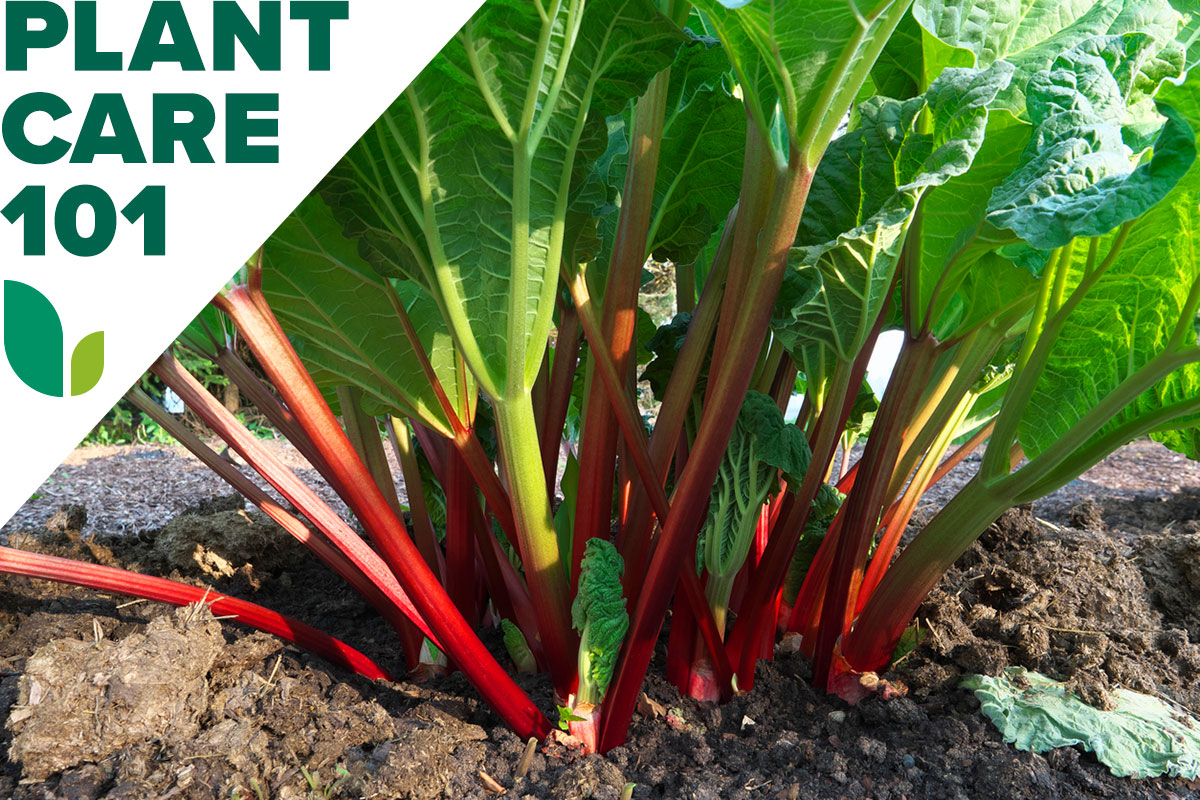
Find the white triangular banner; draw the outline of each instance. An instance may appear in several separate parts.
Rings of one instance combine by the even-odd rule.
[[[66,363],[81,337],[103,330],[105,369],[96,387],[78,396],[53,397],[29,389],[5,359],[0,361],[0,397],[5,423],[4,451],[0,463],[0,522],[8,519],[259,245],[479,6],[479,0],[451,0],[425,5],[387,0],[349,0],[349,19],[330,21],[330,70],[309,71],[311,23],[290,17],[303,2],[283,2],[281,70],[261,72],[239,46],[235,71],[213,72],[213,1],[186,0],[182,4],[206,69],[189,72],[174,64],[158,64],[148,71],[76,71],[76,9],[89,5],[62,2],[71,30],[57,47],[29,50],[27,71],[6,70],[0,91],[4,111],[29,93],[51,93],[67,103],[72,113],[53,121],[48,113],[31,114],[22,130],[31,144],[42,145],[56,137],[75,143],[95,94],[121,94],[149,162],[153,161],[154,93],[195,93],[214,105],[217,123],[206,140],[216,164],[189,163],[181,144],[175,147],[177,163],[124,163],[119,155],[99,155],[93,163],[70,163],[70,156],[42,166],[17,159],[8,140],[0,152],[0,208],[4,208],[28,186],[46,186],[48,228],[45,256],[25,256],[26,216],[13,223],[0,216],[0,278],[32,286],[53,304],[63,325]],[[55,208],[65,192],[80,184],[100,187],[118,209],[116,232],[109,248],[92,257],[72,256],[54,235]],[[279,111],[250,116],[278,118],[278,137],[251,140],[255,144],[279,144],[278,164],[224,164],[227,94],[279,94]],[[101,0],[96,6],[98,51],[122,53],[122,64],[128,66],[151,6],[150,0]],[[144,221],[130,223],[118,212],[146,187],[165,185],[165,256],[144,256]],[[78,216],[78,233],[85,238],[93,233],[92,215],[86,206]],[[258,25],[260,3],[240,0],[248,18]],[[5,67],[14,67],[13,38],[0,31],[9,46]]]

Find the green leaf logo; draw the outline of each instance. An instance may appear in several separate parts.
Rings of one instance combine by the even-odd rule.
[[[64,371],[65,349],[63,329],[58,313],[50,301],[36,289],[19,281],[4,280],[4,350],[11,368],[26,385],[38,392],[53,397],[64,397]],[[86,393],[98,383],[104,368],[104,332],[98,331],[87,335],[75,346],[71,355],[70,373],[71,395],[76,396]]]

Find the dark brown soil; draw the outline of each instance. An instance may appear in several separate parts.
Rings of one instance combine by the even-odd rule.
[[[721,707],[684,699],[660,677],[661,657],[655,664],[628,743],[603,757],[582,756],[555,741],[539,746],[525,778],[513,776],[525,745],[503,727],[458,674],[423,685],[368,683],[265,635],[215,623],[203,609],[177,610],[19,578],[0,578],[0,711],[9,721],[0,734],[0,797],[22,800],[57,798],[272,800],[290,798],[484,798],[496,796],[481,773],[518,798],[618,798],[625,782],[635,782],[634,798],[999,798],[1200,798],[1200,786],[1177,780],[1115,779],[1091,756],[1069,748],[1040,756],[1014,751],[985,721],[972,694],[956,687],[962,673],[1022,664],[1062,679],[1101,706],[1115,685],[1164,695],[1196,711],[1200,702],[1200,494],[1080,505],[1048,524],[1024,509],[1011,512],[959,561],[919,614],[926,639],[887,676],[908,683],[910,695],[889,701],[871,697],[852,707],[808,687],[808,662],[788,653],[760,666],[755,690]],[[241,515],[233,501],[217,501],[159,531],[130,536],[80,538],[81,514],[64,512],[35,535],[12,534],[10,544],[210,584],[324,627],[397,672],[403,668],[390,631],[330,573],[256,515]],[[522,681],[543,708],[552,709],[547,683],[536,676]],[[250,546],[218,549],[212,532],[233,530]]]

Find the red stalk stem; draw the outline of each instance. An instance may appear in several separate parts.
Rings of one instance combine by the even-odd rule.
[[[890,564],[902,534],[911,518],[921,497],[967,455],[975,450],[990,434],[994,426],[994,420],[980,430],[937,467],[927,482],[918,483],[914,477],[901,499],[891,505],[882,523],[885,529],[869,565],[860,590],[855,613],[860,613],[882,578]]]
[[[321,455],[290,412],[262,380],[258,378],[232,349],[223,346],[216,352],[216,361],[224,373],[271,423],[305,458],[340,495],[340,490],[334,482],[336,478]]]
[[[666,521],[632,615],[630,630],[606,701],[601,746],[604,751],[624,742],[639,690],[687,552],[695,547],[696,536],[709,507],[703,499],[710,493],[741,404],[730,400],[745,397],[756,363],[744,354],[756,352],[761,347],[782,279],[788,253],[794,240],[813,172],[793,165],[773,182],[768,222],[761,232],[755,227],[756,252],[744,303],[723,321],[732,326],[727,357],[714,359],[708,395],[721,401],[707,404],[687,467],[676,490],[676,503]],[[773,154],[764,139],[757,147],[773,169]],[[763,182],[743,185],[743,198],[764,188]],[[739,216],[738,230],[751,222]],[[800,160],[793,152],[792,165]]]
[[[586,332],[593,356],[601,349],[614,368],[622,396],[629,392],[625,378],[633,350],[641,275],[646,258],[666,100],[670,76],[669,68],[655,76],[635,107],[623,197],[603,299],[600,336]],[[589,383],[580,449],[580,478],[576,503],[570,572],[572,597],[576,591],[581,561],[590,538],[609,538],[614,494],[614,477],[620,424],[610,405],[610,389],[606,379]]]
[[[414,540],[430,568],[444,585],[446,572],[443,552],[438,544],[430,516],[411,437],[405,420],[387,416],[385,422],[387,433],[400,468],[408,501]]]
[[[847,502],[849,507],[839,540],[821,613],[814,656],[814,684],[827,687],[833,676],[833,653],[836,643],[851,626],[871,540],[877,528],[888,488],[902,442],[903,431],[919,401],[928,376],[938,355],[937,342],[930,335],[918,340],[906,340],[886,391],[862,460],[863,467]]]
[[[392,601],[354,562],[328,541],[316,535],[298,518],[280,506],[236,467],[223,459],[140,389],[135,387],[126,396],[140,410],[146,413],[206,465],[330,567],[378,610],[399,634],[403,636],[413,624],[397,604]],[[405,655],[410,667],[414,667],[419,649],[409,652],[407,645]]]
[[[581,330],[578,319],[573,307],[560,303],[558,333],[550,379],[546,410],[543,418],[540,436],[543,463],[545,468],[548,495],[553,492],[565,424],[577,365],[581,339]]]
[[[737,214],[736,205],[726,218],[726,226],[714,257],[714,262],[703,290],[669,381],[650,441],[650,457],[656,474],[665,477],[673,455],[676,459],[676,469],[681,472],[687,460],[688,444],[686,437],[681,436],[698,379],[708,354],[718,322]],[[627,519],[618,540],[626,566],[624,584],[626,597],[631,604],[635,602],[649,561],[652,533],[652,512],[648,490],[634,486]]]
[[[151,371],[176,393],[207,425],[223,439],[326,536],[329,542],[399,609],[428,636],[436,642],[437,637],[383,561],[339,516],[289,469],[263,446],[236,418],[172,357],[164,354],[151,367]],[[337,569],[338,560],[326,562]]]
[[[215,616],[228,616],[247,626],[270,633],[356,673],[374,680],[393,680],[392,676],[364,654],[311,626],[252,603],[214,593],[210,590],[116,568],[92,564],[0,546],[0,572],[71,584],[107,592],[181,606],[197,603],[208,605]]]
[[[448,396],[429,360],[413,324],[397,293],[389,286],[388,296],[398,319],[427,381],[433,390],[440,406],[451,427],[454,445],[465,460],[481,491],[513,547],[520,549],[509,497],[494,471],[493,465],[471,427],[474,410],[471,397],[462,396],[463,408],[457,408]],[[273,319],[270,310],[263,300],[261,311]],[[465,376],[459,380],[462,386],[466,386]]]
[[[670,504],[663,485],[664,479],[655,473],[644,428],[635,420],[640,420],[629,396],[622,391],[620,378],[606,350],[593,345],[591,349],[595,365],[603,386],[608,389],[611,406],[617,413],[621,432],[640,477],[642,487],[647,491],[656,516],[665,524],[670,515]],[[577,273],[569,279],[572,294],[583,330],[590,344],[599,333],[584,278]],[[700,626],[706,645],[720,642],[720,635],[702,591],[694,591],[697,587],[688,587],[685,576],[685,587],[689,601],[699,597],[701,602],[692,609]],[[717,651],[721,648],[713,647],[714,666],[721,664],[722,655]]]
[[[261,297],[237,286],[217,299],[218,304],[233,320],[302,426],[322,449],[348,493],[345,498],[383,553],[422,616],[437,633],[436,638],[494,709],[522,737],[545,735],[549,728],[547,720],[487,650],[456,608],[409,538],[401,521],[393,514],[351,446],[326,403]]]
[[[769,618],[768,609],[774,597],[781,591],[792,556],[803,532],[812,503],[835,454],[838,440],[852,409],[858,387],[864,379],[870,351],[886,317],[886,306],[876,321],[868,342],[852,364],[839,363],[837,370],[849,370],[845,380],[835,376],[835,386],[840,386],[838,395],[828,398],[812,429],[812,456],[809,467],[788,513],[769,539],[755,583],[743,606],[746,611],[736,623],[727,641],[727,647],[737,660],[737,675],[740,688],[747,690],[753,686],[755,665],[762,648],[761,639],[773,635],[777,620]],[[832,528],[821,547],[827,544]]]
[[[472,624],[478,624],[479,614],[475,603],[478,578],[475,568],[475,537],[472,530],[477,522],[482,524],[482,515],[478,513],[478,501],[470,474],[461,456],[456,451],[450,451],[448,464],[449,478],[446,487],[447,510],[445,546],[446,550],[447,576],[446,587],[449,595],[461,614]],[[474,505],[476,513],[472,514]]]

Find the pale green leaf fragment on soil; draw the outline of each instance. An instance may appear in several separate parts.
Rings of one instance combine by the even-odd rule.
[[[1054,748],[1078,745],[1091,752],[1118,777],[1148,778],[1166,775],[1193,780],[1200,778],[1200,720],[1155,697],[1122,689],[1112,692],[1117,705],[1114,710],[1104,711],[1089,706],[1067,691],[1063,684],[1020,667],[1010,667],[999,677],[971,675],[961,685],[974,690],[984,713],[1000,731],[1005,741],[1022,750],[1042,753]]]

